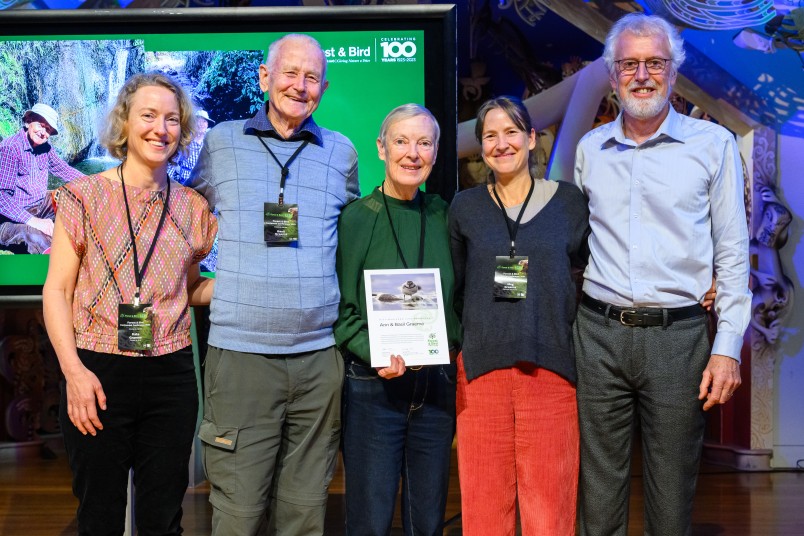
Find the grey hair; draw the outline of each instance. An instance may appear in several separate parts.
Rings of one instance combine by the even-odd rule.
[[[614,73],[615,49],[622,34],[627,32],[639,37],[647,37],[658,36],[666,39],[669,47],[672,69],[677,73],[685,59],[684,42],[676,28],[663,18],[655,15],[647,15],[643,13],[631,13],[622,17],[613,25],[606,38],[603,56],[604,61],[610,73]]]
[[[283,44],[292,41],[300,41],[305,43],[318,49],[321,55],[323,68],[322,73],[322,82],[326,80],[327,60],[326,56],[319,42],[314,38],[305,34],[292,33],[288,34],[273,42],[269,46],[265,63],[272,72],[275,66],[279,51]]]
[[[440,137],[440,126],[438,122],[431,112],[426,108],[420,105],[413,103],[409,103],[398,106],[389,112],[383,121],[380,128],[379,138],[384,148],[386,145],[386,139],[387,133],[391,125],[399,121],[419,116],[425,116],[429,118],[432,123],[434,131],[434,143],[437,147]]]

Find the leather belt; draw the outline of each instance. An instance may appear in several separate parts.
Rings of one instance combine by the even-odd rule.
[[[619,322],[624,326],[633,327],[668,326],[674,322],[705,315],[705,311],[700,304],[696,304],[684,307],[674,308],[641,308],[615,306],[591,297],[584,293],[582,297],[581,303],[593,311],[597,313]]]

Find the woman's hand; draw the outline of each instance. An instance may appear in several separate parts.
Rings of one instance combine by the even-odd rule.
[[[712,306],[714,303],[716,296],[716,278],[712,277],[712,284],[708,291],[705,294],[701,302],[702,307],[707,311],[711,311]]]
[[[57,213],[47,277],[42,291],[43,301],[43,313],[49,339],[56,352],[67,385],[67,412],[70,420],[82,434],[96,435],[97,431],[104,429],[97,415],[97,407],[106,410],[106,396],[97,376],[85,367],[78,356],[75,339],[72,306],[80,260],[69,239],[63,223],[61,213]]]
[[[197,263],[190,266],[188,270],[187,281],[188,299],[189,305],[196,306],[209,305],[212,297],[214,283],[214,279],[203,277],[200,274],[200,268]]]
[[[82,365],[69,374],[65,373],[67,392],[67,412],[70,420],[83,435],[88,433],[95,437],[97,431],[102,430],[103,426],[99,418],[97,408],[106,410],[106,397],[101,384],[96,375]]]
[[[390,357],[391,362],[389,367],[381,368],[377,368],[378,374],[382,379],[390,379],[400,377],[405,373],[406,369],[404,360],[401,355],[392,355]]]

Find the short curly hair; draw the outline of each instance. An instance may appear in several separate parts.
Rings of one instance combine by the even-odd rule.
[[[180,137],[177,150],[171,157],[171,161],[178,152],[185,152],[196,133],[196,125],[193,103],[185,90],[171,77],[162,73],[154,72],[136,74],[130,77],[124,84],[118,94],[115,104],[108,114],[106,124],[101,135],[101,143],[108,151],[111,156],[122,160],[126,159],[128,139],[125,126],[128,119],[134,94],[143,87],[163,87],[175,94],[178,103],[180,116]]]
[[[399,106],[395,108],[386,116],[381,125],[378,138],[384,147],[386,147],[386,138],[390,126],[397,122],[419,116],[423,116],[429,118],[433,127],[434,141],[435,146],[438,147],[440,136],[440,126],[438,122],[431,112],[423,106],[413,103],[407,103]]]

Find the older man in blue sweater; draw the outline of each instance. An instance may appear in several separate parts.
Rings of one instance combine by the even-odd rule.
[[[346,137],[318,126],[312,117],[327,86],[325,56],[317,42],[309,36],[291,34],[271,44],[265,64],[260,66],[260,88],[269,94],[269,102],[249,120],[225,122],[209,132],[190,182],[219,214],[219,259],[210,319],[211,325],[205,369],[205,413],[199,435],[203,442],[205,467],[211,486],[210,501],[213,507],[213,534],[231,536],[258,534],[267,520],[269,534],[308,535],[323,534],[327,490],[335,466],[340,430],[340,397],[344,365],[335,350],[332,326],[338,315],[339,293],[335,265],[337,219],[343,206],[359,196],[356,150]]]

